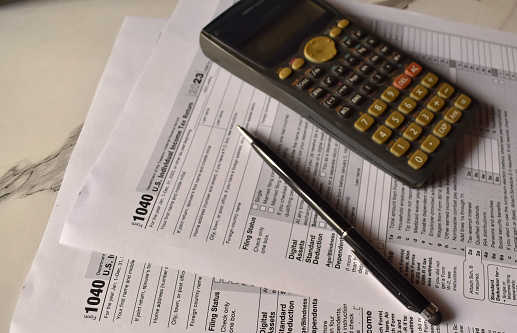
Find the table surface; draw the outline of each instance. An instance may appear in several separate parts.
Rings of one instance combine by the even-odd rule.
[[[12,1],[0,0],[0,87],[0,206],[0,296],[0,332],[7,332],[20,293],[50,216],[73,145],[83,123],[124,16],[170,17],[178,0],[83,0],[79,1],[59,0],[36,0]],[[517,33],[517,0],[493,0],[486,2],[475,0],[405,0],[355,0],[357,1],[399,6],[409,2],[408,10],[495,29]],[[44,177],[32,184],[26,184],[23,176],[52,156],[61,156]]]

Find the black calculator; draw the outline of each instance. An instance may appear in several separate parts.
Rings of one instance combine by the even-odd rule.
[[[200,40],[202,50],[211,59],[235,75],[263,91],[308,119],[336,139],[377,167],[409,186],[420,187],[442,163],[461,138],[480,107],[480,103],[449,81],[393,45],[373,34],[325,2],[316,0],[242,0],[217,17],[202,30]]]

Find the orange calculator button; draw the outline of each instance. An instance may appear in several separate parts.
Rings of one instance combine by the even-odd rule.
[[[406,68],[405,72],[408,76],[415,77],[422,71],[422,67],[418,64],[419,63],[413,62]]]
[[[404,74],[400,74],[394,81],[393,85],[397,88],[401,90],[406,88],[411,82],[411,78],[408,75]]]

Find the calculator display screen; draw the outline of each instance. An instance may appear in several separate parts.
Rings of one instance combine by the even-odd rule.
[[[266,25],[242,44],[239,48],[248,55],[252,59],[268,66],[275,66],[280,62],[284,61],[289,55],[298,50],[302,42],[311,34],[320,32],[328,23],[328,18],[324,18],[327,11],[311,1],[300,1],[287,11],[281,14]]]

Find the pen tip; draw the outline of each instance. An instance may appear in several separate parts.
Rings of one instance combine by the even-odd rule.
[[[254,139],[254,137],[247,131],[242,127],[241,126],[237,125],[237,127],[239,131],[246,139],[249,143],[252,143]]]
[[[429,323],[432,325],[439,325],[442,321],[442,316],[440,312],[438,310],[433,316],[428,319]]]

